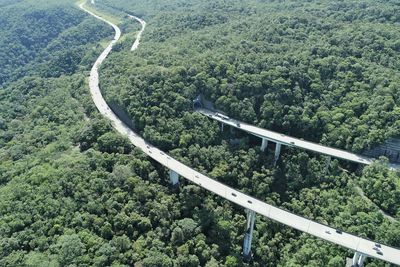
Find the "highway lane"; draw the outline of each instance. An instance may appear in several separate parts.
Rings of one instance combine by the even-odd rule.
[[[117,26],[110,22],[85,9],[83,2],[80,6],[80,8],[91,15],[105,22],[114,28],[115,32],[114,38],[107,47],[101,54],[94,64],[91,70],[89,80],[90,93],[97,108],[102,115],[110,120],[114,128],[121,134],[128,137],[134,146],[138,147],[146,154],[161,164],[174,171],[181,176],[205,189],[214,193],[245,208],[250,209],[266,217],[312,235],[342,246],[351,250],[360,252],[368,256],[396,264],[400,265],[400,250],[387,246],[381,244],[379,250],[383,255],[377,254],[375,242],[352,235],[318,223],[273,206],[238,191],[212,179],[185,165],[164,152],[148,143],[120,120],[112,111],[102,96],[99,86],[99,75],[98,70],[101,64],[112,50],[113,45],[117,42],[121,35],[121,31]]]
[[[131,48],[131,51],[133,51],[137,49],[140,43],[140,40],[142,35],[144,31],[146,26],[146,22],[142,19],[132,15],[128,14],[129,17],[136,20],[137,21],[141,24],[141,30],[137,33],[136,38]]]
[[[339,149],[329,147],[325,146],[315,143],[292,137],[282,134],[254,126],[234,119],[228,117],[217,112],[206,109],[201,108],[195,110],[213,119],[236,128],[240,129],[249,133],[276,143],[280,143],[287,146],[292,147],[296,147],[308,150],[322,154],[350,161],[367,165],[371,164],[375,159],[353,153]],[[393,169],[399,168],[398,164],[391,164],[389,167]]]

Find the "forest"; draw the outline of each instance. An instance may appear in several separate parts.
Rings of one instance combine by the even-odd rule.
[[[388,170],[385,157],[367,167],[333,159],[328,172],[324,171],[326,157],[293,148],[284,148],[276,167],[273,166],[273,149],[261,153],[258,139],[226,127],[223,133],[217,123],[192,110],[192,100],[200,93],[230,116],[265,128],[323,144],[359,153],[391,138],[400,138],[400,4],[395,0],[330,1],[326,0],[295,1],[183,0],[97,0],[90,8],[113,18],[120,25],[124,35],[102,67],[100,73],[102,90],[108,102],[115,103],[129,115],[137,132],[150,142],[190,166],[226,184],[269,203],[308,218],[391,246],[400,247],[400,172]],[[147,157],[114,131],[110,123],[101,117],[91,100],[87,80],[91,66],[113,35],[112,28],[81,11],[73,1],[50,0],[0,1],[0,117],[0,266],[300,266],[344,266],[346,257],[352,257],[352,252],[257,215],[253,243],[253,260],[245,263],[241,254],[247,214],[243,209],[184,180],[177,189],[169,186],[167,170]],[[145,19],[147,26],[137,51],[130,51],[139,23],[126,17],[125,12]],[[385,262],[367,259],[366,267],[391,266]]]

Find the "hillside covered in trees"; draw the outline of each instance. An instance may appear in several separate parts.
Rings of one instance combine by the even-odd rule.
[[[326,174],[324,157],[294,149],[284,149],[277,166],[273,166],[272,151],[259,152],[259,140],[228,129],[221,133],[219,125],[192,110],[191,100],[201,93],[232,117],[273,130],[340,148],[360,152],[393,137],[399,137],[400,127],[400,4],[396,1],[339,1],[317,0],[310,1],[168,0],[97,0],[94,9],[118,21],[125,35],[101,68],[101,87],[108,101],[118,104],[132,119],[136,130],[153,144],[209,176],[267,202],[317,221],[393,246],[400,247],[400,174],[386,169],[384,159],[362,170],[359,166],[335,160]],[[112,126],[99,115],[90,98],[87,82],[90,67],[112,36],[112,28],[80,11],[73,1],[16,1],[0,0],[0,112],[0,266],[312,266],[343,266],[352,252],[258,216],[253,241],[253,261],[243,264],[241,254],[246,218],[243,209],[183,180],[178,190],[169,186],[167,170],[151,160],[113,131]],[[130,48],[139,24],[125,16],[125,12],[141,17],[148,23],[139,49],[131,53]],[[387,266],[383,261],[367,260],[367,266]],[[230,141],[239,137],[240,143]]]

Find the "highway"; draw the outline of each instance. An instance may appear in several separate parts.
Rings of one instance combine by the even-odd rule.
[[[140,43],[140,40],[143,33],[145,29],[146,23],[144,20],[132,15],[128,14],[129,17],[138,21],[141,25],[141,29],[137,34],[134,42],[131,48],[131,51],[133,51],[137,49]]]
[[[109,54],[121,35],[120,29],[112,23],[100,17],[86,9],[83,3],[79,5],[81,9],[100,20],[101,20],[113,27],[115,31],[115,35],[113,39],[95,62],[91,70],[89,80],[90,93],[95,104],[100,113],[105,117],[110,120],[114,128],[121,134],[129,138],[133,145],[139,148],[150,157],[164,166],[197,185],[243,207],[254,211],[266,217],[322,239],[326,240],[352,250],[357,251],[368,256],[396,264],[400,265],[400,250],[395,248],[383,245],[379,245],[379,255],[375,242],[352,235],[302,217],[273,206],[240,192],[204,175],[185,165],[164,152],[148,143],[120,120],[112,111],[102,96],[99,86],[99,67]]]
[[[304,149],[322,154],[329,156],[367,165],[371,164],[375,159],[367,157],[346,151],[321,145],[316,143],[311,142],[300,139],[257,127],[237,120],[231,118],[218,112],[202,108],[200,108],[195,110],[213,119],[230,126],[240,129],[258,137],[266,139],[273,142],[278,143],[291,147],[295,147]],[[393,169],[399,168],[398,164],[391,164],[389,167]]]

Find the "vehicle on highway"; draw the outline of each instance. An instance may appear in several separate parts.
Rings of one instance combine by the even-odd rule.
[[[218,117],[219,117],[224,120],[229,120],[229,117],[226,116],[220,113],[215,113],[215,116]]]

